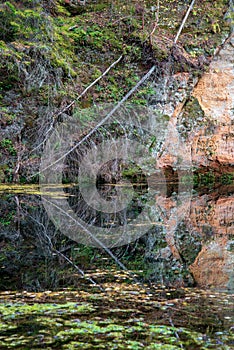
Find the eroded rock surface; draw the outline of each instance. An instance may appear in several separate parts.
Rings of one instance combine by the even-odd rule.
[[[224,46],[213,60],[208,70],[198,82],[193,92],[193,96],[197,98],[205,114],[210,117],[216,122],[220,124],[230,124],[233,120],[234,92],[234,34],[226,41]]]
[[[194,136],[192,144],[192,157],[193,161],[196,165],[211,166],[216,161],[222,164],[229,164],[234,165],[234,80],[234,35],[232,35],[227,42],[224,47],[215,58],[211,64],[209,70],[199,81],[193,92],[193,96],[198,100],[201,107],[207,117],[213,122],[214,128],[213,132],[208,135],[206,129],[201,130]]]
[[[222,166],[234,166],[234,35],[232,34],[226,41],[211,63],[209,69],[198,81],[189,79],[189,75],[174,77],[177,90],[174,95],[174,100],[170,102],[170,98],[164,106],[164,113],[168,113],[171,118],[169,123],[168,134],[166,139],[160,156],[157,160],[157,166],[161,168],[171,166],[175,168],[182,165],[180,163],[181,158],[186,161],[184,165],[189,165],[188,160],[190,157],[190,163],[197,167],[207,167],[216,169]],[[191,90],[192,97],[188,98]],[[156,108],[160,108],[159,103]],[[178,142],[181,138],[181,144]]]

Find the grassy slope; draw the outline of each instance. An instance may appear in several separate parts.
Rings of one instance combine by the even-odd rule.
[[[53,121],[55,113],[74,99],[115,60],[123,54],[123,59],[108,75],[97,84],[76,104],[80,107],[85,108],[97,103],[118,101],[155,62],[158,67],[158,75],[163,74],[164,68],[171,57],[172,44],[188,5],[183,1],[168,0],[160,4],[158,25],[150,45],[150,35],[155,23],[155,1],[126,1],[98,1],[93,5],[79,6],[67,5],[68,1],[59,0],[51,2],[45,1],[24,0],[4,2],[0,7],[0,101],[1,113],[0,124],[3,131],[0,141],[0,181],[12,181],[17,161],[20,156],[22,167],[32,168],[38,164],[39,154],[35,152],[29,155],[29,151],[42,140],[45,133]],[[195,75],[199,74],[204,67],[204,62],[208,64],[215,49],[229,29],[223,18],[228,6],[228,0],[207,1],[199,0],[191,13],[178,43],[179,50],[173,60],[173,72],[192,70]],[[131,97],[131,102],[138,104],[147,104],[147,98],[153,91],[149,82]],[[26,160],[29,156],[30,162]]]

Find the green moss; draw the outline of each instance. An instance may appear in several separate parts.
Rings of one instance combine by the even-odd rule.
[[[172,350],[181,349],[182,346],[191,349],[213,349],[215,345],[215,337],[209,338],[209,342],[197,331],[193,331],[187,328],[158,324],[147,319],[145,314],[141,312],[141,317],[136,318],[136,309],[132,308],[134,301],[134,295],[128,302],[129,306],[126,310],[123,305],[119,308],[114,307],[113,303],[110,296],[109,307],[105,312],[95,317],[94,313],[98,307],[92,306],[105,300],[104,296],[97,296],[88,303],[82,303],[68,302],[56,304],[48,303],[10,303],[0,304],[1,319],[0,330],[0,346],[3,348],[17,348],[26,350],[35,347],[41,346],[41,340],[43,337],[43,346],[52,349],[73,349],[77,348],[88,349],[116,348],[121,349],[165,349]],[[230,339],[227,331],[217,333],[216,338],[222,341],[226,350],[231,348],[227,345]],[[58,292],[54,294],[61,299],[62,293]],[[24,295],[34,298],[34,295],[29,293]],[[41,293],[42,297],[46,297],[46,294]],[[141,304],[147,304],[143,299]]]
[[[6,214],[5,215],[4,217],[0,217],[0,224],[4,226],[8,226],[13,223],[15,216],[15,211],[12,211]],[[1,167],[0,169],[1,171]]]
[[[197,99],[198,98],[191,97],[187,103],[186,104],[184,110],[185,117],[187,117],[194,120],[195,119],[199,118],[203,118],[204,117],[204,113]]]
[[[155,20],[155,1],[151,0],[144,1],[140,4],[135,1],[126,2],[114,1],[98,1],[94,3],[88,3],[84,6],[67,4],[62,0],[44,1],[24,0],[20,1],[13,1],[1,2],[0,9],[0,98],[4,99],[5,92],[13,90],[20,94],[22,98],[30,97],[33,104],[39,104],[45,108],[50,100],[51,110],[56,110],[69,101],[75,100],[77,96],[109,66],[122,54],[124,58],[96,85],[87,92],[84,99],[77,102],[77,106],[86,108],[98,103],[119,101],[140,79],[153,63],[160,67],[166,67],[171,61],[173,39],[178,29],[188,5],[183,1],[166,0],[160,4],[160,16],[151,46],[150,37]],[[224,35],[229,32],[229,25],[223,20],[223,16],[228,6],[229,0],[217,0],[214,5],[211,0],[199,1],[195,2],[194,8],[187,21],[178,41],[178,48],[183,47],[187,52],[181,51],[181,57],[173,62],[173,74],[180,70],[192,72],[194,76],[201,74],[202,67],[199,66],[199,56],[204,55],[209,60],[217,45],[221,43]],[[193,125],[189,120],[194,118],[201,128],[207,121],[199,120],[202,116],[195,103],[188,103],[182,122],[187,130],[192,129]],[[138,105],[147,105],[149,97],[155,93],[149,82],[139,88],[129,99],[130,103]],[[26,134],[28,129],[38,125],[37,114],[33,123],[25,124]],[[4,112],[4,125],[12,123],[10,117]]]
[[[11,155],[16,155],[17,153],[15,147],[13,145],[12,140],[11,140],[7,138],[3,139],[2,139],[0,143],[0,148],[1,148],[6,151]]]
[[[211,127],[212,123],[205,115],[197,99],[193,97],[190,97],[183,109],[183,111],[182,115],[180,119],[180,125],[184,128],[180,130],[180,132],[183,137],[187,137],[189,133],[190,132],[194,130],[192,129],[204,128],[204,127],[209,125]]]
[[[205,186],[206,187],[213,187],[217,184],[226,185],[232,185],[234,181],[234,174],[229,172],[220,175],[220,174],[208,169],[206,172],[199,172],[199,170],[196,170],[193,175],[192,179],[185,179],[185,181],[193,181],[194,187],[199,189],[200,188]]]
[[[0,46],[5,52],[5,57],[9,54],[10,60],[4,62],[3,68],[11,74],[16,70],[9,67],[12,63],[14,67],[17,59],[21,62],[21,73],[26,70],[30,73],[33,67],[32,52],[37,48],[37,57],[33,53],[33,59],[43,59],[49,75],[56,75],[55,69],[63,69],[63,80],[80,76],[81,80],[89,82],[93,78],[88,71],[83,79],[83,67],[81,61],[86,65],[89,60],[93,60],[91,55],[95,54],[95,61],[99,58],[103,62],[90,62],[94,70],[99,70],[106,62],[105,54],[110,57],[123,52],[127,55],[128,64],[125,72],[121,71],[122,78],[110,84],[109,88],[103,87],[106,91],[102,98],[103,90],[98,91],[98,101],[106,100],[107,95],[110,101],[119,99],[132,84],[125,78],[127,70],[131,72],[131,60],[144,60],[142,53],[149,43],[149,35],[154,17],[151,7],[154,5],[153,1],[145,1],[145,21],[144,28],[142,28],[142,17],[138,13],[135,3],[122,4],[117,1],[111,5],[107,2],[87,5],[83,7],[84,13],[78,16],[68,17],[69,8],[61,1],[55,1],[49,7],[45,2],[40,5],[31,1],[22,1],[20,7],[16,1],[9,1],[0,6],[0,15],[4,16],[2,23],[4,27],[2,41]],[[216,6],[211,6],[208,0],[203,7],[198,2],[195,6],[192,14],[189,18],[181,37],[184,47],[188,47],[192,57],[202,54],[204,50],[200,42],[207,41],[206,34],[212,32],[212,37],[221,36],[224,26],[220,12],[224,12],[227,6],[227,1],[217,1]],[[158,24],[158,30],[171,29],[171,12],[174,16],[174,26],[181,21],[183,6],[172,1],[166,1],[160,8],[160,20]],[[157,40],[161,36],[157,34],[154,41],[152,54],[156,60],[161,61],[166,59],[170,53],[166,44]],[[145,97],[149,91],[145,91],[142,95],[133,99],[135,104],[145,104]],[[17,41],[18,45],[14,47],[8,47],[7,42]],[[103,21],[98,18],[97,11],[101,11]],[[49,17],[44,15],[44,9],[51,12]],[[196,29],[195,35],[191,41],[190,33],[194,33],[194,25]],[[197,20],[202,21],[202,26],[197,25]],[[117,94],[117,89],[122,90],[122,95]],[[17,82],[14,76],[13,83],[10,88]],[[112,20],[113,16],[117,16],[117,20]],[[29,85],[25,88],[29,92]],[[204,34],[204,25],[207,29]],[[163,33],[164,38],[168,33]],[[136,66],[132,69],[136,72]],[[189,33],[189,40],[186,38]],[[110,16],[110,6],[112,11]]]
[[[227,173],[222,175],[221,174],[221,179],[220,179],[222,184],[225,185],[230,185],[234,183],[234,173]]]

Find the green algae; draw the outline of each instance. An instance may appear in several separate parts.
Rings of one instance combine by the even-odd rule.
[[[185,289],[182,299],[162,300],[159,295],[159,290],[149,296],[146,295],[144,290],[135,285],[129,286],[120,282],[116,284],[108,284],[113,287],[110,292],[95,294],[91,292],[64,290],[60,292],[28,293],[3,292],[0,296],[0,317],[1,321],[0,332],[0,349],[37,349],[41,348],[52,349],[163,349],[173,350],[180,349],[216,349],[218,343],[219,349],[231,350],[234,340],[231,319],[223,306],[230,310],[231,302],[231,296],[217,293],[213,294]],[[199,314],[202,300],[206,303],[207,311],[212,317],[212,307],[211,300],[215,300],[217,309],[223,308],[223,324],[217,329],[212,330],[212,325]],[[190,322],[182,326],[183,318],[191,314]],[[202,330],[202,324],[206,325],[206,331]],[[178,312],[177,316],[174,312]]]

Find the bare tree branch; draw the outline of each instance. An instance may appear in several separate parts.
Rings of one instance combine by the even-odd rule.
[[[89,281],[94,285],[98,287],[101,291],[106,291],[103,288],[90,277],[86,275],[84,271],[80,269],[78,265],[77,265],[64,254],[56,249],[52,247],[52,251],[53,251],[58,255],[60,256],[75,268],[83,278]]]
[[[54,203],[43,197],[44,200],[51,205],[52,205],[57,209],[67,216],[67,217],[73,221],[88,234],[91,239],[111,257],[120,268],[128,273],[129,277],[131,277],[137,285],[140,285],[145,290],[146,294],[150,294],[149,293],[144,286],[135,276],[111,251],[108,247],[107,247],[97,238],[83,225],[78,221],[72,217],[69,213],[65,211]],[[62,257],[63,253],[58,252]],[[69,260],[66,256],[63,257],[67,258]],[[85,278],[85,273],[84,276]]]
[[[118,64],[123,57],[123,55],[121,55],[118,59],[109,66],[102,74],[87,87],[83,91],[76,99],[71,102],[58,113],[53,115],[53,119],[48,130],[46,132],[44,140],[29,153],[32,153],[43,145],[47,140],[49,136],[50,131],[53,130],[56,121],[59,116],[61,115],[76,103],[80,98],[84,96],[87,91],[92,87],[100,80],[117,64]]]
[[[87,87],[85,89],[79,96],[68,105],[61,111],[56,115],[56,119],[58,117],[67,110],[73,105],[74,105],[76,101],[77,101],[93,86],[109,72],[111,68],[112,68],[117,64],[118,64],[123,57],[123,55],[122,55],[114,62],[104,71],[102,75],[101,75],[95,80]]]
[[[85,141],[92,135],[96,132],[96,130],[104,124],[121,106],[138,88],[143,82],[149,78],[156,68],[155,64],[141,79],[118,103],[94,128],[84,137],[75,145],[64,154],[58,159],[54,162],[46,167],[40,171],[29,176],[27,179],[28,180],[42,173],[55,165],[65,158],[72,152],[76,149]]]
[[[158,25],[159,17],[159,13],[160,5],[159,0],[157,0],[157,10],[155,14],[155,20],[153,29],[151,33],[150,34],[150,44],[152,47],[153,43],[153,35]]]
[[[86,275],[84,271],[76,264],[69,259],[66,255],[54,248],[51,239],[47,233],[47,231],[43,223],[37,220],[33,216],[28,214],[31,219],[38,224],[43,228],[44,236],[45,240],[46,238],[47,245],[50,249],[51,251],[60,256],[75,268],[79,273],[82,277],[90,282],[94,285],[98,287],[101,291],[104,291],[104,289],[96,282],[90,277]],[[41,241],[41,237],[39,237],[40,239]]]
[[[183,20],[178,31],[174,40],[174,44],[176,44],[185,24],[190,12],[192,9],[194,5],[195,1],[196,0],[192,0],[192,1],[189,7]]]

